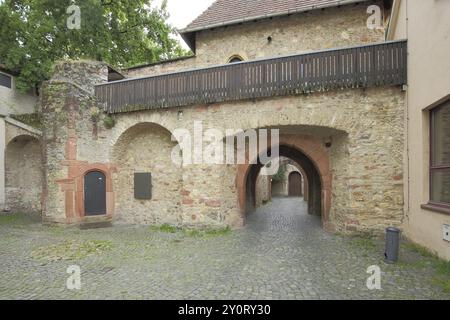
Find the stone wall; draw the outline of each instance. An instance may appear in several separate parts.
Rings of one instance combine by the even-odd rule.
[[[176,72],[191,69],[195,67],[196,56],[192,56],[194,57],[179,59],[175,59],[172,61],[167,61],[159,63],[152,64],[145,66],[124,70],[123,73],[127,78],[130,78],[144,76],[154,76],[166,73]]]
[[[304,53],[319,50],[365,44],[384,41],[384,30],[371,30],[367,28],[367,7],[372,3],[365,3],[318,10],[236,25],[198,32],[196,39],[196,56],[190,59],[148,66],[127,71],[127,77],[147,76],[195,68],[207,67],[215,65],[226,64],[231,56],[238,55],[245,60],[249,60]],[[382,1],[373,1],[373,3],[382,6]],[[271,43],[267,40],[271,37]]]
[[[285,180],[284,179],[282,180],[272,180],[271,184],[272,196],[273,197],[286,197],[287,195],[285,186],[287,186],[287,184]]]
[[[312,51],[384,41],[384,34],[382,30],[371,30],[367,28],[367,3],[356,5],[318,10],[251,23],[200,32],[197,35],[197,51],[196,66],[206,66],[226,63],[230,57],[237,54],[246,60],[303,53]],[[272,41],[267,41],[270,36]]]
[[[122,135],[114,149],[114,162],[117,166],[117,173],[114,178],[114,184],[117,188],[116,199],[116,210],[119,214],[118,219],[127,223],[135,223],[158,224],[169,223],[173,225],[181,225],[181,198],[183,171],[170,161],[172,149],[178,144],[171,141],[171,133],[162,127],[154,124],[144,123],[131,128]],[[136,172],[152,174],[152,200],[138,200],[134,199],[133,179]]]
[[[104,115],[92,96],[94,84],[107,81],[107,68],[104,64],[85,62],[60,63],[52,80],[43,85],[42,110],[44,117],[44,145],[46,166],[44,198],[45,220],[54,222],[73,223],[85,222],[83,199],[83,176],[90,170],[102,170],[107,178],[107,218],[122,222],[157,224],[168,223],[186,226],[207,227],[242,226],[245,220],[246,201],[254,200],[246,196],[244,180],[248,172],[238,165],[188,165],[181,169],[174,167],[169,156],[174,144],[168,137],[178,128],[193,130],[194,122],[201,121],[204,129],[213,128],[225,133],[226,129],[255,129],[273,127],[280,129],[284,140],[306,148],[304,157],[316,160],[310,164],[322,169],[309,182],[312,203],[322,204],[322,209],[316,214],[325,213],[327,222],[340,231],[381,231],[388,225],[400,226],[403,215],[404,94],[400,88],[392,87],[341,90],[294,96],[145,111],[115,115],[115,126],[108,130],[103,124]],[[160,64],[130,71],[129,76],[153,75],[180,70],[226,63],[230,56],[237,54],[247,60],[383,41],[383,30],[369,30],[366,25],[368,3],[321,10],[202,32],[197,35],[197,54],[195,58]],[[135,200],[133,196],[132,173],[143,170],[150,171],[154,176],[154,199],[146,201]],[[326,178],[322,185],[322,193],[313,192],[319,184],[319,177]],[[256,204],[264,197],[255,195]]]
[[[55,64],[52,77],[52,82],[55,83],[59,82],[72,84],[93,95],[95,85],[108,81],[108,67],[105,63],[90,61],[85,61],[81,60],[79,61],[60,61]]]
[[[260,174],[257,179],[256,184],[256,200],[255,200],[257,209],[259,207],[260,207],[268,202],[272,199],[271,192],[271,180],[270,176]]]
[[[400,226],[403,216],[403,196],[404,94],[400,88],[391,87],[345,90],[277,98],[216,104],[119,114],[115,116],[116,124],[112,129],[106,129],[101,120],[104,115],[94,117],[97,106],[88,93],[73,84],[49,81],[44,87],[43,108],[45,125],[44,138],[47,167],[46,177],[47,181],[45,212],[47,221],[66,222],[84,221],[82,178],[89,170],[100,169],[106,174],[108,182],[108,218],[124,222],[156,224],[169,223],[187,226],[206,227],[241,226],[245,220],[237,191],[238,165],[189,165],[180,170],[173,165],[169,156],[170,148],[175,145],[168,138],[178,127],[193,130],[195,121],[202,121],[204,129],[215,128],[225,133],[225,129],[243,129],[273,127],[280,128],[282,136],[291,137],[311,145],[313,140],[329,160],[332,180],[330,193],[325,195],[330,203],[329,219],[336,229],[343,231],[380,231],[389,225]],[[145,202],[133,199],[133,186],[130,182],[131,173],[143,170],[153,171],[155,198]],[[332,140],[329,149],[323,146]]]
[[[11,89],[0,85],[0,114],[6,116],[14,114],[26,114],[35,112],[35,108],[37,100],[36,94],[31,90],[26,93],[19,92],[15,87],[15,77],[9,74],[2,72],[1,73],[11,77]]]
[[[43,208],[43,218],[45,222],[77,223],[88,220],[84,216],[83,187],[85,174],[93,169],[102,171],[107,177],[107,218],[111,218],[114,210],[114,197],[112,185],[112,173],[115,169],[106,160],[110,155],[102,154],[103,146],[108,143],[109,137],[102,124],[105,116],[93,96],[93,84],[107,81],[108,70],[105,64],[94,62],[79,61],[81,62],[67,62],[58,64],[52,79],[44,83],[41,90],[41,102],[40,109],[43,120],[43,154],[45,166],[44,173]]]

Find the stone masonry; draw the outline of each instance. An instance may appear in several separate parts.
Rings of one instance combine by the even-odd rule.
[[[184,108],[182,119],[177,108],[115,115],[116,125],[111,129],[106,129],[100,120],[93,116],[97,107],[95,100],[79,87],[70,83],[48,82],[44,91],[46,129],[44,133],[47,167],[47,192],[45,210],[45,220],[61,222],[83,220],[81,189],[78,181],[84,173],[93,168],[104,170],[111,184],[108,190],[108,218],[135,223],[172,223],[191,226],[241,226],[245,217],[239,205],[236,187],[237,165],[192,165],[179,170],[170,160],[171,132],[178,128],[193,129],[194,121],[202,121],[205,128],[215,128],[221,130],[278,127],[285,136],[312,134],[324,142],[332,138],[333,144],[326,152],[330,158],[332,181],[332,197],[329,220],[340,230],[381,230],[387,225],[400,225],[403,215],[403,111],[404,95],[400,88],[376,88],[365,90],[359,89],[250,101],[226,103],[209,106],[200,105]],[[133,187],[128,176],[143,169],[155,172],[154,190],[157,197],[146,204],[132,198]],[[85,63],[74,63],[72,68],[83,68]]]
[[[224,133],[226,129],[258,129],[272,127],[280,129],[282,144],[297,149],[313,162],[322,181],[322,215],[327,229],[348,232],[380,232],[387,226],[400,226],[403,218],[404,115],[405,99],[403,91],[397,87],[339,90],[250,101],[240,101],[126,113],[109,116],[103,113],[93,94],[94,85],[107,81],[107,68],[105,64],[83,61],[62,63],[56,68],[54,77],[43,86],[41,107],[44,120],[43,144],[46,164],[44,196],[44,219],[49,222],[68,223],[84,223],[90,220],[84,213],[83,178],[86,173],[96,169],[106,175],[107,215],[95,219],[138,224],[164,224],[202,228],[241,227],[246,219],[245,192],[242,187],[249,170],[246,166],[230,165],[191,165],[180,168],[173,164],[170,156],[177,143],[171,139],[171,134],[179,127],[192,131],[195,122],[201,122],[204,129],[214,128]],[[283,18],[198,33],[196,58],[182,60],[182,69],[192,62],[194,68],[224,63],[231,55],[238,54],[247,59],[261,58],[380,41],[384,38],[382,32],[369,30],[366,26],[366,5],[354,5],[290,16]],[[153,199],[144,201],[134,199],[132,177],[135,172],[151,172],[153,181]],[[132,75],[150,75],[165,71],[148,67],[139,71],[133,70]],[[106,128],[102,121],[107,117],[115,118],[113,128]],[[266,43],[269,35],[273,38],[272,43]]]
[[[231,26],[198,32],[196,40],[197,46],[196,55],[188,59],[170,61],[160,64],[155,64],[140,68],[135,68],[128,70],[127,77],[151,76],[196,68],[208,67],[227,63],[231,57],[238,55],[245,60],[250,60],[305,53],[320,50],[350,46],[384,41],[384,30],[368,30],[366,23],[368,16],[366,12],[368,3],[309,12],[265,20],[253,23]],[[373,1],[373,4],[381,5],[381,1]],[[268,41],[269,36],[272,40]]]

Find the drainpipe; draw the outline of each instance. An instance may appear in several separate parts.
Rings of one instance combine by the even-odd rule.
[[[386,40],[393,40],[394,34],[394,32],[397,26],[399,11],[401,0],[394,0],[391,12],[391,16],[388,24],[388,28],[386,34]]]

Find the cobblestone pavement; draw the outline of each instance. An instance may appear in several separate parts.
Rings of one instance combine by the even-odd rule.
[[[382,261],[383,243],[362,238],[353,238],[328,234],[321,229],[320,218],[306,214],[306,204],[300,199],[276,199],[250,216],[246,228],[224,234],[201,236],[180,231],[171,233],[140,226],[115,226],[111,228],[83,230],[76,228],[49,227],[40,225],[37,221],[21,215],[0,216],[0,298],[5,299],[445,299],[449,298],[434,281],[436,272],[431,260],[410,249],[403,249],[401,262],[396,265],[387,265]],[[84,257],[55,261],[45,256],[36,257],[35,252],[70,240],[76,242],[95,241],[109,244],[111,249]],[[71,265],[80,265],[82,288],[78,291],[70,291],[66,288],[67,268]],[[382,270],[382,290],[367,290],[367,267],[378,264]]]

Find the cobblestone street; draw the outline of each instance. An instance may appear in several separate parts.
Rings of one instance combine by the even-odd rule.
[[[383,242],[362,238],[353,238],[328,234],[322,230],[320,218],[306,214],[306,205],[300,198],[276,199],[248,217],[246,229],[215,234],[202,234],[133,226],[115,226],[111,228],[83,230],[71,228],[41,226],[37,221],[21,215],[0,216],[0,299],[7,299],[449,299],[448,295],[435,282],[437,274],[431,257],[424,257],[408,246],[402,246],[401,261],[396,265],[387,265],[382,261]],[[71,265],[80,265],[82,272],[82,288],[78,291],[70,291],[66,288],[67,268]],[[380,265],[382,272],[382,289],[370,291],[366,288],[367,268],[372,265]],[[94,248],[85,255],[77,244],[88,243],[94,243]],[[59,257],[57,248],[63,243],[71,243],[67,250],[63,248]],[[70,255],[70,250],[78,251],[78,255]]]

